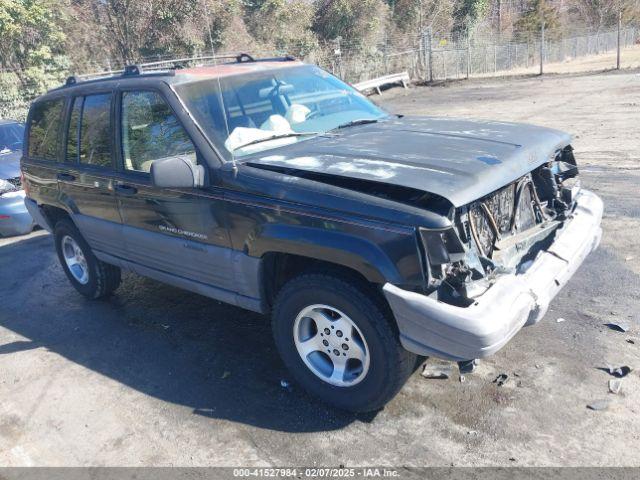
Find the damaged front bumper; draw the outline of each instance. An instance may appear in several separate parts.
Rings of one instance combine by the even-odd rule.
[[[603,209],[602,200],[592,192],[581,190],[576,199],[576,207],[570,220],[557,232],[555,240],[548,249],[540,252],[527,270],[518,274],[505,274],[499,277],[491,287],[468,307],[454,306],[421,294],[404,290],[388,283],[384,285],[383,290],[398,324],[401,342],[406,349],[417,354],[461,361],[489,356],[504,346],[523,326],[536,323],[545,315],[550,302],[576,271],[588,254],[598,247],[602,233],[600,226]]]

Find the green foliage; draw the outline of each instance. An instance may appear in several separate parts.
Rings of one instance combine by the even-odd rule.
[[[561,30],[558,12],[547,0],[533,0],[530,4],[529,10],[520,16],[514,27],[517,35],[521,39],[532,40],[538,38],[540,35],[543,23],[545,27],[545,37],[548,39],[553,39],[558,37]]]
[[[197,15],[203,18],[202,12],[198,7],[198,3],[194,0],[156,0],[152,1],[116,0],[105,0],[98,2],[93,1],[96,14],[96,21],[105,25],[108,31],[104,33],[111,36],[113,52],[125,63],[130,63],[138,61],[142,58],[183,52],[191,49],[194,45],[193,40],[197,40],[196,44],[201,43],[201,39],[194,39],[182,35],[184,26]]]
[[[24,121],[28,110],[28,103],[24,96],[20,81],[16,75],[12,73],[0,73],[0,118],[6,118]]]
[[[30,98],[62,79],[68,66],[68,60],[65,54],[65,43],[66,37],[63,26],[66,19],[60,7],[60,3],[47,0],[0,0],[0,64],[4,70],[11,71],[20,84],[22,97]],[[10,77],[4,76],[4,81]]]
[[[242,8],[242,4],[240,0],[202,0],[202,6],[208,26],[206,34],[207,38],[210,31],[212,44],[209,44],[208,37],[206,41],[209,47],[213,46],[216,50],[224,46],[225,35],[229,30],[234,20],[241,14]],[[200,29],[200,35],[204,35],[201,28],[201,18],[197,15],[194,27],[196,30]],[[197,32],[193,37],[198,37]]]
[[[422,32],[428,27],[440,31],[447,31],[451,24],[451,18],[454,12],[455,5],[453,1],[446,2],[442,0],[394,0],[390,5],[392,9],[393,28],[409,34]]]
[[[388,11],[388,6],[381,0],[317,0],[315,21],[313,27],[316,33],[324,40],[333,40],[340,38],[344,43],[343,48],[347,50],[360,48],[367,42],[375,39],[385,24]]]
[[[311,29],[313,23],[315,10],[312,4],[304,0],[263,0],[255,3],[260,3],[259,7],[249,13],[247,21],[256,40],[262,44],[271,45],[277,50],[298,56],[304,56],[317,47],[317,40]]]
[[[268,0],[241,0],[243,8],[249,13],[253,13],[259,10],[264,4],[268,2]]]
[[[454,11],[454,31],[459,32],[463,32],[473,28],[473,26],[487,14],[489,6],[489,0],[459,0]]]

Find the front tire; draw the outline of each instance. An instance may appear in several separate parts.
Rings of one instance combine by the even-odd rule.
[[[401,345],[389,314],[384,307],[375,290],[362,282],[345,280],[336,276],[310,273],[299,276],[289,281],[280,291],[274,304],[272,325],[275,342],[283,361],[294,377],[306,390],[329,404],[348,411],[363,412],[380,409],[397,394],[413,371],[416,361],[416,356],[405,350]]]
[[[103,262],[97,259],[89,246],[73,223],[66,218],[57,222],[54,231],[55,245],[60,263],[68,278],[76,290],[89,299],[97,299],[109,296],[118,288],[121,280],[121,270],[117,267]]]

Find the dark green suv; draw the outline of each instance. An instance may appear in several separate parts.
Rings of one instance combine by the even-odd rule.
[[[146,73],[129,66],[123,75],[81,82],[71,77],[66,85],[42,96],[31,107],[22,166],[28,209],[41,226],[53,232],[60,262],[74,288],[89,298],[107,297],[118,288],[122,268],[250,310],[271,315],[275,342],[287,367],[304,388],[339,408],[362,411],[380,408],[398,392],[422,355],[465,361],[493,354],[521,329],[542,319],[550,301],[599,242],[602,202],[580,186],[569,135],[536,126],[388,114],[348,85],[323,70],[288,58],[257,60],[243,54],[231,62],[210,67]]]

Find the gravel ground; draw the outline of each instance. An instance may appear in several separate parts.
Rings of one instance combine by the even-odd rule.
[[[606,202],[603,242],[556,299],[542,323],[522,331],[501,352],[483,362],[462,384],[455,375],[448,380],[426,380],[416,373],[394,401],[378,414],[354,415],[335,412],[308,397],[294,385],[290,391],[279,386],[288,377],[272,345],[268,324],[263,317],[129,274],[112,300],[101,302],[86,301],[71,288],[55,259],[51,236],[43,232],[0,242],[0,464],[9,466],[46,465],[368,465],[555,465],[640,465],[640,375],[640,249],[637,238],[640,231],[640,135],[640,77],[635,71],[592,75],[465,82],[441,87],[392,90],[377,99],[394,112],[502,119],[541,124],[573,132],[584,185],[598,192]],[[596,368],[613,364],[633,367],[618,395],[608,394],[608,374]],[[611,320],[626,320],[633,325],[629,333],[614,332],[603,325]],[[611,401],[606,411],[590,411],[586,405],[601,398]],[[491,382],[501,372],[510,376],[502,388]]]

